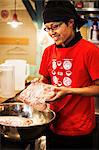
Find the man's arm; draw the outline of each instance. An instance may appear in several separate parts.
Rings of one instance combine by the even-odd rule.
[[[55,86],[53,89],[55,93],[55,96],[54,94],[53,98],[50,99],[50,101],[53,101],[61,98],[67,95],[71,95],[70,94],[74,95],[78,94],[76,95],[87,96],[99,96],[99,80],[97,80],[93,83],[96,83],[94,85],[86,87],[76,88],[69,88],[64,86],[58,87]]]

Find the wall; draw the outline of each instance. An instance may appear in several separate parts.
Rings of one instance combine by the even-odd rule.
[[[9,41],[9,44],[0,44],[0,63],[3,63],[5,59],[12,58],[17,58],[26,59],[28,63],[32,64],[30,65],[35,65],[36,61],[36,56],[35,58],[36,54],[37,37],[36,33],[37,35],[36,29],[37,31],[36,23],[33,23],[33,22],[28,14],[26,10],[22,10],[24,11],[18,11],[18,19],[22,21],[23,21],[24,24],[14,29],[9,25],[7,25],[7,21],[9,20],[0,20],[0,38],[8,37],[9,38],[24,38],[28,40],[28,43],[26,44],[20,44],[19,40],[18,42],[17,40],[15,44],[11,44]],[[11,11],[11,17],[12,15],[13,11],[12,13]]]

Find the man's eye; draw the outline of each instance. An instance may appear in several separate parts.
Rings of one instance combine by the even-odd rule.
[[[46,30],[50,30],[50,28],[46,28]]]
[[[54,25],[53,24],[52,29],[56,29],[60,26],[58,25]]]
[[[44,30],[48,32],[50,29],[50,28],[45,27]]]

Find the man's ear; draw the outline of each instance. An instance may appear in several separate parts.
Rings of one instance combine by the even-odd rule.
[[[70,19],[68,23],[68,26],[73,27],[74,27],[74,19]]]

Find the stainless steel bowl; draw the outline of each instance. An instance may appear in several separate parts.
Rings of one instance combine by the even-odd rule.
[[[41,135],[42,135],[42,134],[47,126],[48,125],[55,119],[55,114],[51,109],[47,109],[43,111],[39,111],[25,104],[21,103],[2,103],[4,104],[0,104],[0,117],[11,116],[23,117],[33,119],[31,120],[35,120],[35,117],[41,118],[42,116],[44,120],[44,122],[39,122],[39,120],[33,124],[31,124],[27,126],[17,126],[16,124],[16,126],[5,124],[0,123],[0,132],[3,136],[3,137],[8,139],[11,140],[19,141],[22,140],[31,140],[37,138]]]

